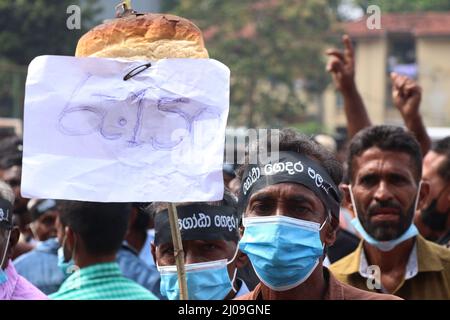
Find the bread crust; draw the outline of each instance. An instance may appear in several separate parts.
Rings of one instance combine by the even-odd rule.
[[[75,56],[80,57],[89,57],[122,58],[133,60],[155,60],[167,58],[208,58],[208,53],[205,47],[201,30],[189,20],[174,15],[166,14],[156,14],[149,13],[145,14],[131,15],[124,17],[111,20],[94,28],[81,37],[78,43]]]

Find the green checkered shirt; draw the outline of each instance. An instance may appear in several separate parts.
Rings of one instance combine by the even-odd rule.
[[[121,272],[117,263],[113,262],[111,263],[103,263],[97,264],[80,269],[68,277],[57,292],[49,296],[51,299],[60,300],[158,300],[152,293],[136,283],[124,277]]]

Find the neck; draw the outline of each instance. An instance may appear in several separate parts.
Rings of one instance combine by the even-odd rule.
[[[147,238],[147,234],[142,232],[132,231],[130,232],[129,232],[125,239],[130,246],[133,247],[136,251],[140,252],[144,246],[145,242]]]
[[[114,262],[116,261],[116,253],[115,253],[108,255],[103,255],[99,256],[95,255],[90,255],[82,253],[81,254],[77,254],[74,258],[75,265],[79,267],[80,269],[93,265],[101,263],[105,263]]]
[[[364,242],[364,249],[366,256],[367,261],[369,265],[375,265],[379,266],[382,272],[388,272],[392,270],[406,270],[406,266],[408,262],[409,258],[415,242],[415,237],[402,242],[390,251],[385,252],[380,250],[376,247]]]
[[[308,279],[304,282],[298,286],[289,290],[283,291],[275,291],[269,288],[262,283],[262,299],[265,300],[323,300],[325,296],[328,286],[324,277],[323,272],[322,262],[320,262]]]
[[[238,280],[237,281],[237,277],[233,284],[233,287],[237,289],[237,290],[235,293],[234,290],[231,290],[224,299],[225,300],[231,300],[235,298],[237,293],[237,291],[238,293],[242,284],[242,282],[240,286]]]

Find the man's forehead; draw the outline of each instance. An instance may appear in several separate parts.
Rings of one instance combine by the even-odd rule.
[[[412,174],[413,168],[411,165],[412,160],[410,155],[406,153],[387,150],[382,150],[376,147],[365,150],[361,155],[355,157],[354,161],[354,165],[355,165],[353,170],[355,174],[362,174],[368,172],[372,172],[376,170],[382,169],[398,173],[408,174]]]
[[[278,184],[270,185],[262,189],[255,193],[251,196],[250,201],[257,199],[260,199],[265,197],[270,198],[280,198],[305,199],[314,200],[316,197],[318,201],[319,200],[317,196],[310,190],[304,186],[300,184],[294,183],[280,183]]]
[[[191,249],[195,249],[197,247],[201,247],[201,246],[210,244],[211,245],[215,245],[223,247],[230,247],[235,246],[238,244],[232,241],[220,240],[219,240],[197,239],[199,240],[183,240],[182,242],[183,246],[183,250],[186,251]],[[165,243],[158,246],[159,247],[163,248],[168,247],[172,247],[174,243],[170,242],[169,243]]]
[[[429,151],[431,152],[428,152],[424,159],[423,164],[423,176],[427,178],[433,178],[433,176],[437,175],[439,169],[441,164],[446,160],[446,156],[441,154],[439,154],[433,151]]]

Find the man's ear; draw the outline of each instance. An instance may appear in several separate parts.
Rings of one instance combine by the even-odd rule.
[[[242,238],[245,230],[245,227],[241,226],[239,228],[240,237]]]
[[[324,240],[325,243],[328,247],[333,245],[335,243],[337,235],[338,224],[336,225],[333,224],[335,223],[330,221],[329,225],[328,223],[325,229]],[[334,218],[332,218],[332,221],[334,221]]]
[[[353,210],[354,210],[353,205],[351,199],[350,193],[349,184],[340,183],[339,187],[343,195],[342,206],[349,208]]]
[[[65,227],[65,232],[66,240],[65,244],[68,251],[73,252],[75,243],[75,235],[72,229],[68,226]]]
[[[430,185],[428,181],[426,181],[422,180],[421,186],[419,194],[419,198],[417,206],[417,210],[420,210],[426,206],[430,191]]]
[[[20,236],[20,232],[18,227],[16,226],[14,226],[11,231],[10,238],[8,246],[6,255],[8,260],[12,258],[14,250],[19,240]]]
[[[155,265],[157,264],[156,255],[156,247],[154,243],[152,241],[150,249],[152,257],[153,257]]]
[[[239,250],[236,259],[236,268],[241,269],[239,268],[243,268],[249,263],[249,259],[248,256],[244,253],[240,251]]]

